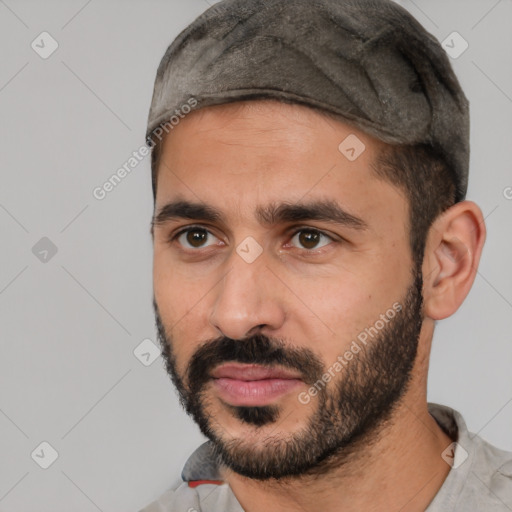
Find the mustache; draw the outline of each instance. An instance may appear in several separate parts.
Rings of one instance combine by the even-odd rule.
[[[283,340],[268,337],[262,334],[257,334],[247,338],[235,340],[224,336],[207,342],[200,346],[192,356],[187,366],[186,374],[190,387],[190,392],[197,393],[210,378],[210,372],[220,364],[231,362],[269,366],[279,366],[300,372],[304,381],[308,384],[314,384],[322,374],[324,366],[322,362],[314,352],[307,348],[288,347]]]

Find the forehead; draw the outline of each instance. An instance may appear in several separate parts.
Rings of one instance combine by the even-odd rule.
[[[172,171],[192,171],[196,164],[216,169],[217,174],[224,170],[220,164],[230,158],[237,158],[238,164],[229,169],[232,174],[247,167],[249,159],[254,167],[263,163],[273,164],[274,171],[284,171],[290,166],[295,177],[300,179],[309,168],[311,174],[321,173],[326,162],[360,171],[372,164],[377,153],[385,144],[363,132],[321,111],[297,104],[290,104],[273,100],[253,100],[208,107],[193,111],[182,119],[164,139],[161,151],[163,161],[159,167],[159,178],[172,164]],[[215,154],[215,162],[209,159]]]
[[[317,133],[320,139],[337,134],[335,138],[344,132],[352,133],[372,146],[384,146],[384,143],[350,125],[349,121],[321,109],[316,109],[297,103],[290,103],[269,99],[239,101],[197,109],[182,118],[177,126],[173,128],[167,138],[179,145],[194,132],[198,135],[205,135],[215,129],[219,140],[225,136],[238,134],[241,140],[249,136],[268,141],[274,140],[279,144],[313,131]]]
[[[334,199],[348,211],[363,212],[369,199],[377,194],[379,188],[391,187],[400,196],[399,191],[376,176],[371,167],[383,143],[345,123],[305,106],[268,100],[258,101],[240,102],[201,109],[193,112],[180,121],[165,139],[159,168],[156,209],[177,198],[214,205],[239,217],[244,210],[257,214],[258,208],[273,203],[294,203],[320,199]],[[386,204],[374,196],[371,202],[386,209]]]

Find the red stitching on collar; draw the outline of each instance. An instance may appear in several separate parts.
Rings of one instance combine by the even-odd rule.
[[[190,481],[188,482],[188,486],[193,488],[198,486],[202,484],[213,484],[220,485],[224,483],[223,481],[213,480],[198,480],[194,481]]]

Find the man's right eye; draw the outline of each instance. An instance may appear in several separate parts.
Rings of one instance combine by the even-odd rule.
[[[191,249],[191,250],[204,248],[209,246],[204,244],[210,237],[216,238],[211,232],[206,229],[202,227],[196,226],[189,226],[175,234],[170,237],[170,242],[174,242],[176,240],[186,249]]]

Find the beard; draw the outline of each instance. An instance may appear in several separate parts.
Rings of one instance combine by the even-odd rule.
[[[360,456],[369,445],[376,440],[382,427],[391,420],[394,411],[408,388],[415,360],[423,318],[422,309],[422,273],[416,269],[413,280],[401,302],[402,309],[347,364],[336,377],[319,389],[314,400],[307,406],[298,401],[296,407],[316,407],[303,428],[292,433],[278,431],[279,421],[286,418],[283,407],[275,404],[260,406],[234,406],[225,404],[231,414],[244,424],[258,428],[273,425],[273,429],[258,441],[258,446],[243,437],[227,439],[223,436],[226,432],[208,410],[210,404],[208,393],[211,371],[219,365],[227,362],[250,363],[268,366],[279,366],[301,372],[302,380],[309,385],[321,381],[328,368],[317,355],[308,348],[294,348],[280,340],[259,334],[240,340],[222,337],[203,343],[191,356],[183,377],[179,374],[173,349],[173,339],[166,334],[155,299],[153,300],[158,334],[167,371],[178,392],[181,405],[198,425],[201,431],[213,443],[213,452],[219,462],[238,474],[257,480],[280,479],[288,477],[324,475],[355,457]]]

